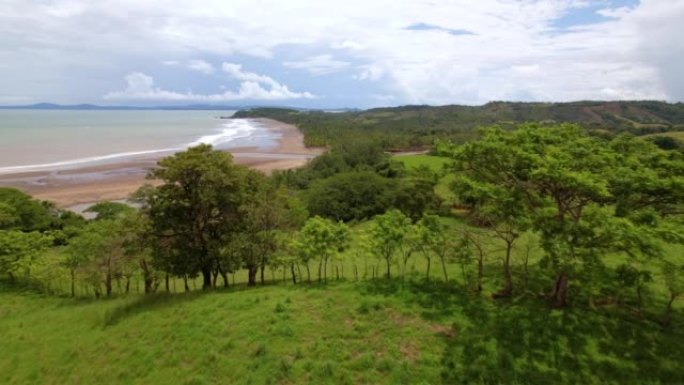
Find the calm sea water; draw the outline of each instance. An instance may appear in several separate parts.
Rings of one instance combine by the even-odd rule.
[[[126,160],[124,158],[176,151],[201,143],[211,144],[218,148],[251,147],[269,148],[276,145],[278,136],[253,120],[239,119],[219,119],[219,116],[231,116],[234,111],[64,111],[42,110],[0,110],[0,174],[55,168],[65,168],[86,164]]]

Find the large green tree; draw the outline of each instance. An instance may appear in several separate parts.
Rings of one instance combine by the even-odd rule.
[[[40,254],[45,249],[52,243],[52,237],[48,235],[38,232],[23,232],[15,230],[0,230],[0,274],[6,274],[13,282],[19,275],[26,278],[30,277],[31,268],[35,260]]]
[[[319,260],[318,275],[319,282],[327,279],[327,265],[329,260],[334,257],[347,248],[350,240],[350,230],[348,226],[341,222],[335,222],[325,218],[316,216],[308,219],[297,235],[294,247],[296,253],[304,263],[309,277],[309,261],[317,258]]]
[[[404,250],[409,246],[409,232],[412,231],[411,220],[399,210],[393,209],[383,214],[374,217],[369,228],[370,242],[370,249],[372,253],[386,262],[386,277],[391,278],[391,267],[397,254],[400,253],[405,256]]]
[[[392,180],[383,177],[372,171],[354,171],[339,174],[314,182],[304,196],[308,209],[312,215],[317,215],[339,221],[362,220],[384,212],[392,203],[391,191],[393,186]]]
[[[237,229],[241,220],[240,209],[248,197],[247,191],[249,172],[245,167],[234,164],[230,154],[214,150],[208,145],[200,145],[158,161],[158,167],[150,172],[149,178],[159,180],[163,183],[155,188],[147,190],[145,194],[145,204],[151,223],[151,230],[157,238],[164,239],[169,251],[165,255],[174,259],[170,265],[175,266],[174,272],[179,275],[202,275],[204,290],[212,287],[212,271],[216,269],[220,252],[226,241],[226,236]]]
[[[494,127],[482,130],[480,139],[455,148],[452,153],[458,178],[468,189],[457,190],[467,199],[475,197],[470,203],[474,208],[494,212],[497,224],[503,218],[508,226],[522,230],[518,223],[521,218],[529,218],[532,229],[539,233],[541,246],[545,254],[541,265],[549,267],[555,276],[550,296],[553,306],[565,307],[569,281],[580,276],[584,267],[601,265],[606,253],[619,252],[630,256],[655,257],[660,255],[657,239],[677,231],[669,224],[669,217],[680,209],[684,192],[684,166],[680,152],[662,150],[643,140],[625,136],[609,140],[587,135],[579,127],[572,125],[545,127],[529,124],[509,131]],[[520,212],[523,217],[508,214]]]

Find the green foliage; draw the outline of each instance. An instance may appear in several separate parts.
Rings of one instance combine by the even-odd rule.
[[[231,232],[241,220],[240,209],[259,183],[259,177],[257,173],[240,166],[233,164],[231,156],[225,152],[215,151],[209,145],[200,145],[159,161],[159,168],[150,171],[150,177],[164,181],[162,185],[146,192],[145,199],[154,234],[165,239],[170,252],[163,255],[171,260],[164,264],[173,266],[172,271],[193,276],[201,272],[204,280],[203,286],[208,289],[211,285],[211,274],[227,234]]]
[[[326,278],[327,270],[327,264],[330,258],[334,258],[348,247],[350,239],[350,230],[348,226],[342,222],[337,223],[327,219],[316,216],[308,219],[297,235],[292,245],[295,253],[299,256],[300,261],[306,265],[307,271],[309,268],[309,261],[319,259],[318,279]]]
[[[392,209],[381,215],[374,217],[369,228],[370,242],[369,249],[377,257],[385,261],[387,269],[386,275],[389,279],[391,275],[391,266],[397,253],[400,252],[405,256],[409,249],[408,238],[411,231],[412,231],[411,220],[400,211],[395,209]]]
[[[97,296],[101,295],[103,286],[105,295],[111,296],[113,290],[112,285],[113,279],[124,278],[128,283],[136,267],[135,254],[139,249],[130,247],[139,235],[133,223],[134,218],[119,217],[112,219],[100,219],[90,222],[70,241],[63,264],[72,273],[72,286],[76,272],[92,286]]]
[[[0,274],[7,274],[11,279],[15,279],[17,275],[29,278],[33,264],[42,251],[46,249],[52,242],[52,237],[38,232],[24,232],[13,230],[0,230]]]
[[[355,171],[371,171],[385,177],[396,177],[402,175],[404,171],[402,164],[394,161],[376,142],[354,139],[349,142],[337,144],[329,150],[312,160],[305,166],[301,168],[274,172],[274,179],[279,184],[283,184],[291,188],[302,189],[308,188],[315,180],[328,178],[337,174]]]
[[[43,231],[58,228],[59,224],[58,219],[54,214],[56,210],[51,204],[33,199],[28,195],[18,190],[11,188],[0,188],[0,229],[15,229],[25,231]]]
[[[667,223],[669,214],[676,211],[684,199],[684,162],[680,153],[664,151],[645,141],[627,136],[621,136],[609,141],[585,135],[577,126],[565,125],[546,127],[535,125],[523,125],[512,131],[505,131],[495,127],[482,130],[482,139],[453,149],[457,179],[454,185],[461,201],[473,208],[478,215],[485,213],[484,218],[493,218],[490,222],[507,224],[506,233],[523,230],[529,222],[541,237],[541,245],[546,253],[545,261],[558,275],[554,296],[559,306],[564,305],[567,280],[584,263],[600,263],[602,256],[610,252],[621,252],[629,255],[653,257],[662,254],[657,241],[661,234],[657,229],[661,223]]]
[[[104,202],[99,202],[92,206],[86,209],[85,212],[94,213],[96,214],[95,220],[114,219],[133,213],[135,210],[134,208],[126,204],[117,202],[103,201]]]
[[[393,182],[371,171],[355,171],[338,174],[331,177],[314,182],[305,193],[305,201],[311,215],[317,215],[336,220],[348,221],[365,219],[381,213],[391,206],[392,200],[390,193],[393,187]]]

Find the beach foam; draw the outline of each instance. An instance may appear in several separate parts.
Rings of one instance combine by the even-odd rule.
[[[209,144],[216,147],[228,144],[238,139],[246,138],[253,134],[260,128],[256,122],[246,119],[225,120],[226,121],[216,134],[206,135],[187,145],[187,148],[201,144]]]

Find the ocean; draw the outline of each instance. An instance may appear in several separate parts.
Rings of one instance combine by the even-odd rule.
[[[168,111],[160,110],[126,111],[40,110],[0,110],[0,174],[77,167],[123,161],[130,158],[175,152],[200,143],[211,144],[217,148],[226,149],[241,147],[252,147],[266,149],[276,146],[279,136],[256,121],[247,119],[221,119],[232,115],[235,111]]]

